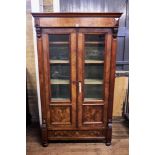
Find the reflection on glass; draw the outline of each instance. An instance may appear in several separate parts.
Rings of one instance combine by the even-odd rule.
[[[86,44],[85,47],[85,59],[88,60],[103,60],[103,51],[104,47],[103,44],[95,44],[97,45],[90,44]]]
[[[100,85],[94,84],[93,85],[91,84],[92,85],[86,84],[84,86],[84,93],[85,99],[102,99],[103,97],[103,86],[99,84]]]
[[[49,36],[49,48],[50,66],[50,81],[52,85],[51,86],[51,96],[52,100],[60,100],[69,99],[70,97],[70,64],[69,57],[70,49],[69,38],[69,34],[52,34],[50,35]]]
[[[84,86],[84,99],[87,100],[102,100],[103,98],[103,83],[104,65],[104,51],[105,45],[104,40],[105,42],[105,38],[104,34],[86,34],[85,37],[85,65]]]
[[[69,35],[67,34],[53,34],[49,35],[49,41],[54,42],[64,42],[69,41]]]
[[[49,52],[50,56],[50,59],[53,60],[69,60],[69,45],[67,44],[54,44],[50,45],[50,54]]]
[[[51,78],[52,79],[69,79],[70,75],[70,71],[69,66],[68,64],[52,64],[50,68]]]
[[[53,84],[51,87],[51,91],[52,93],[51,94],[53,99],[65,99],[70,98],[70,85],[60,84]]]
[[[103,79],[103,64],[85,64],[85,79]]]
[[[49,44],[50,46],[49,51],[50,59],[53,60],[69,60],[69,35],[67,34],[51,34],[53,35],[49,35]]]
[[[86,34],[85,36],[85,40],[86,42],[90,41],[99,42],[103,42],[104,40],[104,34]]]
[[[103,60],[104,44],[104,35],[102,34],[86,34],[85,37],[85,60]]]

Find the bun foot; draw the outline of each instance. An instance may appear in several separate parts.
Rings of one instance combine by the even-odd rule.
[[[106,146],[110,146],[111,144],[111,142],[106,142]]]
[[[43,147],[47,147],[48,145],[48,143],[43,143],[43,145],[42,143]]]

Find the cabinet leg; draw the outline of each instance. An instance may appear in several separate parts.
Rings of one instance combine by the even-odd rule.
[[[106,146],[110,146],[111,145],[112,135],[112,122],[109,122],[107,127],[106,140]]]
[[[48,132],[47,134],[47,128],[46,124],[43,123],[42,126],[41,130],[42,132],[42,145],[45,147],[49,146],[48,145],[48,134],[47,136]]]
[[[105,146],[110,146],[111,144],[111,140],[108,141],[107,139],[105,144],[107,145]]]
[[[48,141],[47,143],[43,142],[42,146],[43,144],[43,147],[47,147],[48,145]]]

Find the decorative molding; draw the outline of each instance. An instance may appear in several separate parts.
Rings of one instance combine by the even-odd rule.
[[[36,30],[37,38],[41,38],[41,28],[40,27],[36,27]]]
[[[119,18],[115,18],[116,27],[117,26],[119,25]]]
[[[113,12],[102,13],[104,12],[100,13],[99,12],[97,13],[88,12],[90,13],[78,12],[74,13],[76,12],[64,12],[66,13],[62,12],[56,12],[54,13],[32,13],[33,17],[92,17],[90,18],[95,17],[101,17],[120,18],[120,17],[122,14],[123,13],[118,13],[114,12],[112,13]]]
[[[113,31],[113,38],[116,39],[117,38],[118,28],[119,27],[116,27],[112,29]]]
[[[35,18],[35,24],[36,30],[37,38],[40,38],[41,37],[41,33],[40,22],[39,18]]]

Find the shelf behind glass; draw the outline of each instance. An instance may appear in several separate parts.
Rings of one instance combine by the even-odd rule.
[[[103,84],[103,80],[93,79],[85,79],[84,82],[84,84]]]
[[[70,80],[57,79],[51,79],[50,82],[52,84],[70,84]]]
[[[50,41],[49,44],[60,45],[65,44],[69,44],[69,42],[65,42],[59,41],[54,42]]]
[[[85,63],[88,64],[103,64],[105,62],[101,60],[85,60]]]
[[[86,41],[85,44],[104,44],[104,42],[102,41]]]
[[[69,62],[69,60],[50,60],[50,64],[68,64]]]

